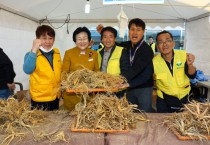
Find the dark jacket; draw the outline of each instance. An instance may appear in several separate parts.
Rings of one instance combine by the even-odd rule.
[[[3,51],[0,47],[0,89],[7,89],[8,87],[7,88],[7,83],[13,83],[14,81],[14,79],[16,75],[14,71],[12,62],[9,58]]]
[[[130,83],[130,88],[139,88],[152,87],[153,85],[153,74],[154,72],[152,60],[154,56],[154,54],[152,50],[148,44],[144,41],[137,51],[136,52],[133,61],[131,69],[130,69],[123,75],[127,78],[129,85]],[[127,41],[119,44],[119,46],[126,47],[130,57],[132,53],[133,55],[135,51],[141,42],[141,41],[136,44],[133,49],[132,46],[131,41]]]

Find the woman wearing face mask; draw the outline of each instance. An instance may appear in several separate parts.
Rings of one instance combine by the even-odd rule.
[[[60,84],[61,66],[62,68],[60,52],[57,48],[53,48],[53,46],[55,38],[55,32],[51,27],[46,25],[42,25],[37,28],[36,33],[36,39],[34,39],[31,51],[26,54],[24,58],[24,60],[23,69],[25,73],[30,75],[30,87],[31,103],[31,107],[32,109],[36,108],[46,110],[54,110],[59,108],[59,96],[60,98],[58,91]]]
[[[64,57],[62,71],[67,73],[75,71],[84,67],[85,67],[93,71],[99,71],[98,58],[97,52],[93,50],[90,49],[89,46],[91,39],[91,34],[89,30],[85,27],[78,27],[73,33],[73,41],[75,42],[76,46],[73,48],[66,51]],[[73,110],[74,109],[76,104],[80,101],[80,98],[78,97],[73,93],[67,93],[65,92],[63,96],[64,100],[64,108],[69,110]]]

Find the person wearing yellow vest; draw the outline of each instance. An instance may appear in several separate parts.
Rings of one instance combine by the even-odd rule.
[[[152,49],[154,54],[156,51],[156,44],[155,44],[152,36],[149,36],[149,40],[148,44]]]
[[[126,71],[129,67],[130,66],[128,53],[127,52],[125,48],[116,45],[116,42],[117,32],[113,27],[107,26],[108,27],[104,27],[101,32],[101,38],[102,42],[104,45],[104,47],[98,50],[98,59],[99,67],[101,71],[106,72],[112,74],[119,75]]]
[[[101,40],[104,46],[97,51],[98,53],[98,61],[100,70],[104,72],[116,75],[123,75],[124,72],[127,71],[130,66],[128,53],[127,52],[125,48],[117,46],[116,43],[117,31],[113,27],[107,26],[108,27],[104,27],[101,31]],[[124,91],[116,93],[116,94],[119,98],[123,96],[124,92],[122,92]]]
[[[26,53],[24,60],[23,69],[26,74],[30,74],[30,86],[31,104],[31,108],[34,109],[34,108],[46,110],[55,110],[59,109],[59,92],[60,82],[61,68],[62,66],[60,53],[58,49],[53,47],[53,46],[55,39],[55,32],[50,26],[44,25],[42,25],[37,28],[36,33],[36,39],[33,40],[33,44],[32,48],[30,52]]]
[[[90,43],[91,39],[91,34],[87,27],[78,27],[73,33],[73,41],[74,41],[76,45],[77,46],[66,51],[64,57],[63,61],[62,72],[69,73],[83,68],[84,67],[90,70],[95,71],[99,71],[98,59],[98,55],[97,52],[89,48]],[[64,109],[71,110],[75,109],[75,105],[80,102],[80,97],[79,97],[74,93],[70,93],[64,92],[63,98],[64,100]]]
[[[122,47],[127,51],[129,59],[129,65],[130,63],[129,69],[124,72],[121,72],[122,74],[127,80],[129,84],[129,88],[126,91],[126,97],[127,99],[130,103],[138,105],[138,109],[142,110],[146,112],[153,112],[152,105],[152,100],[153,82],[154,84],[153,77],[153,65],[152,61],[154,54],[151,48],[148,44],[148,43],[144,41],[144,34],[146,26],[145,22],[141,19],[137,18],[134,18],[129,21],[128,27],[129,31],[129,36],[130,40],[118,43],[114,43],[118,46]],[[100,24],[97,27],[97,31],[101,34],[100,30],[102,30],[103,26],[104,25]]]
[[[167,31],[163,31],[159,33],[158,33],[156,38],[157,46],[160,52],[160,54],[159,54],[153,58],[154,72],[154,76],[156,81],[157,91],[157,103],[156,101],[157,108],[157,112],[162,113],[164,113],[179,112],[182,106],[187,103],[190,99],[191,93],[190,81],[189,78],[195,78],[196,74],[196,69],[193,64],[195,57],[193,54],[187,53],[183,50],[174,50],[175,42],[173,41],[173,37],[171,33]]]

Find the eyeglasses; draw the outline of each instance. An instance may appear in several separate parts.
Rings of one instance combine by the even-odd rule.
[[[85,38],[81,39],[83,38],[79,38],[75,40],[77,41],[76,42],[80,43],[83,42],[87,42],[88,40],[88,38]]]
[[[159,41],[156,43],[160,46],[163,46],[164,44],[168,45],[172,42],[174,41],[172,40],[168,40],[164,41]]]

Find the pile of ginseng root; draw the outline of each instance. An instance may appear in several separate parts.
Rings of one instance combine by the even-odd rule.
[[[103,89],[110,90],[110,91],[114,88],[119,88],[128,87],[127,81],[123,76],[119,75],[114,75],[102,72],[95,72],[90,70],[86,68],[82,68],[84,69],[77,70],[73,72],[67,74],[63,73],[62,76],[61,89],[63,90],[70,89],[75,90],[73,89],[81,90],[85,90],[98,88]]]
[[[118,97],[112,93],[114,87],[120,89],[128,87],[127,80],[123,77],[119,75],[114,75],[102,72],[94,72],[83,67],[82,69],[63,75],[61,84],[62,84],[61,90],[84,90],[77,93],[78,97],[81,97],[81,101],[75,106],[75,110],[70,112],[77,117],[72,125],[74,129],[103,130],[128,130],[128,128],[135,128],[136,124],[138,120],[143,121],[149,121],[146,114],[137,109],[137,105],[130,105],[124,96],[122,99],[116,98]],[[96,94],[93,93],[91,95],[89,90],[98,88],[102,89],[104,91]],[[134,113],[134,111],[138,111],[138,113]]]
[[[73,128],[78,129],[101,130],[127,130],[130,128],[135,128],[136,126],[137,121],[149,121],[145,113],[144,113],[137,109],[137,107],[138,106],[129,104],[126,98],[124,97],[120,99],[118,98],[113,94],[99,93],[101,94],[97,94],[93,97],[90,97],[90,99],[85,107],[84,106],[81,101],[79,104],[77,104],[74,112],[71,112],[75,115],[76,112],[76,117],[75,121],[73,125]],[[138,111],[138,113],[134,113],[134,109]]]
[[[191,138],[192,139],[207,140],[207,136],[210,136],[210,104],[209,102],[203,103],[192,101],[191,103],[187,104],[184,105],[184,111],[179,113],[176,113],[170,116],[168,116],[164,119],[164,123],[166,123],[169,127],[170,128],[174,128],[183,136],[187,136]]]
[[[28,135],[26,134],[32,132],[35,141],[39,141],[47,138],[52,141],[57,140],[58,140],[55,134],[51,135],[45,134],[35,134],[34,129],[36,126],[42,123],[45,123],[49,114],[48,115],[49,112],[41,110],[36,110],[38,109],[31,110],[30,104],[28,100],[24,99],[20,101],[12,97],[5,100],[0,99],[0,134],[4,136],[4,138],[0,143],[2,145],[9,145],[13,140],[20,141],[26,136]]]

